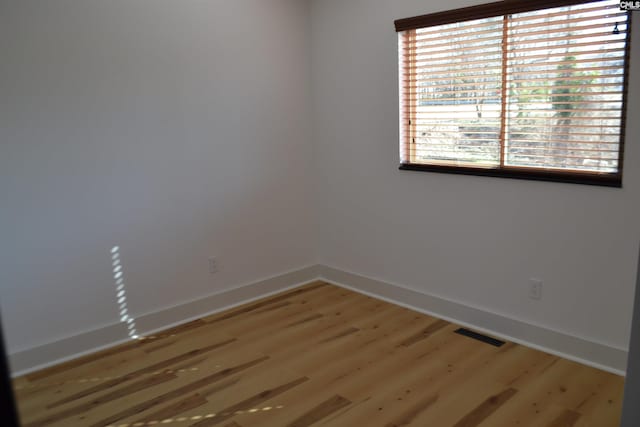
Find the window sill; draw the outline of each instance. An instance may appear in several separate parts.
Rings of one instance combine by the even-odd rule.
[[[479,168],[442,165],[406,164],[401,164],[399,170],[445,173],[491,177],[497,177],[541,181],[577,184],[621,188],[622,186],[622,179],[620,174],[579,173],[558,171],[540,170],[525,168],[510,167],[501,169],[495,168]]]

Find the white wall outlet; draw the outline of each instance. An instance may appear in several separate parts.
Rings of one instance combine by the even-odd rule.
[[[214,274],[218,272],[219,271],[218,262],[216,257],[210,257],[208,260],[208,266],[209,272],[210,274]]]
[[[542,296],[543,285],[543,281],[540,279],[531,278],[529,281],[529,298],[533,299],[534,300],[541,300]]]

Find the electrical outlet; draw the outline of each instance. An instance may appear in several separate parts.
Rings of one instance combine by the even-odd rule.
[[[215,257],[210,257],[208,260],[209,273],[212,274],[213,274],[217,273],[219,269],[218,264],[217,258]]]
[[[529,281],[529,298],[535,300],[541,300],[542,296],[543,285],[543,281],[539,279],[531,278]]]

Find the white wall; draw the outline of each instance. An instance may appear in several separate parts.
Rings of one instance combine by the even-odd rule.
[[[398,171],[397,40],[393,20],[475,4],[471,1],[455,0],[446,3],[426,0],[316,0],[312,2],[312,89],[315,155],[321,219],[320,261],[330,266],[393,283],[618,348],[627,349],[634,292],[640,206],[640,149],[638,142],[640,115],[640,55],[635,55],[640,44],[640,22],[635,22],[624,186],[623,190],[575,185],[403,171]],[[532,277],[544,279],[543,301],[535,302],[527,298],[527,280]]]
[[[312,201],[309,98],[308,3],[296,0],[23,0],[0,2],[0,264],[0,294],[9,352],[15,352],[118,321],[109,250],[116,244],[121,247],[131,315],[145,313],[314,263]],[[219,256],[220,272],[213,277],[207,273],[207,256]]]
[[[640,425],[640,408],[638,405],[638,396],[640,396],[640,292],[636,292],[633,317],[633,325],[630,340],[630,351],[628,359],[627,375],[625,381],[624,401],[621,427],[634,427]],[[640,259],[638,263],[639,268],[636,287],[640,287]]]

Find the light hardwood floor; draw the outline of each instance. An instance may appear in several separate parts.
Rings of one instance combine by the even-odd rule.
[[[159,334],[22,377],[15,381],[19,410],[25,427],[55,426],[128,427],[154,426],[291,427],[318,426],[390,427],[399,426],[441,427],[502,426],[535,426],[550,427],[573,426],[613,427],[619,424],[623,389],[623,378],[509,342],[499,348],[454,333],[456,325],[321,282],[316,283],[198,320]]]

